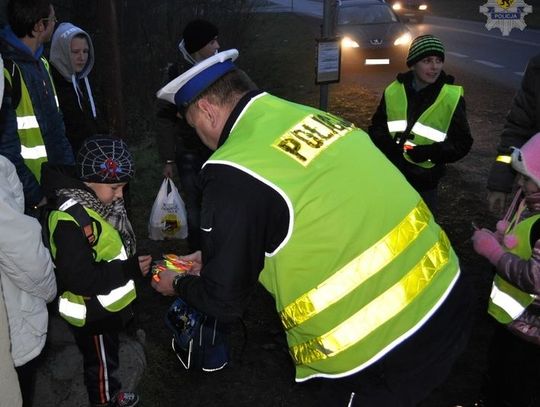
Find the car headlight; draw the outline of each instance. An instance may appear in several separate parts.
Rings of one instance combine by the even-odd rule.
[[[359,46],[359,44],[355,41],[348,37],[344,37],[341,42],[342,47],[347,48],[358,48]]]
[[[401,8],[401,3],[397,2],[393,4],[392,7],[395,10],[400,10]]]
[[[427,5],[425,4],[423,4],[418,7],[420,11],[421,10],[423,11],[427,10]]]
[[[403,34],[394,41],[394,45],[396,46],[401,45],[406,45],[410,43],[412,38],[410,33],[409,32],[405,32],[407,33]]]

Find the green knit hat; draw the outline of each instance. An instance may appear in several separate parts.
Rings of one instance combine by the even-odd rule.
[[[441,58],[444,63],[445,53],[444,47],[442,43],[439,39],[432,35],[423,35],[414,39],[411,44],[407,58],[407,66],[410,67],[416,63],[424,58],[431,56],[436,56]]]

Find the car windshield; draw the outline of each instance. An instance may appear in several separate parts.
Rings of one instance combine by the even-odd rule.
[[[375,24],[397,22],[397,18],[393,13],[390,8],[384,5],[372,4],[367,5],[362,5],[343,7],[340,8],[338,14],[338,25],[364,24]]]

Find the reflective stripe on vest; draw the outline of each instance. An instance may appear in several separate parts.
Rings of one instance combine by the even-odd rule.
[[[21,149],[21,155],[25,164],[30,170],[39,183],[41,179],[41,167],[42,163],[47,161],[47,153],[40,127],[36,117],[32,101],[21,71],[15,62],[13,62],[13,69],[17,69],[20,78],[21,96],[18,106],[14,107],[17,118],[17,130],[20,141]],[[53,80],[50,74],[48,62],[43,56],[41,60],[49,77],[57,108],[59,109],[58,99],[56,93]],[[4,75],[11,85],[12,79],[12,73],[5,68]]]
[[[537,297],[536,295],[527,293],[507,281],[497,274],[494,278],[488,306],[488,313],[498,321],[503,324],[508,324],[519,317],[525,310]],[[534,215],[518,223],[512,230],[507,232],[516,236],[517,240],[517,245],[511,249],[507,249],[507,251],[516,255],[522,259],[529,260],[532,254],[532,249],[530,243],[530,235],[533,225],[540,220],[540,215]]]
[[[463,94],[463,88],[459,86],[445,84],[441,89],[434,103],[425,110],[413,125],[410,132],[414,141],[408,140],[406,145],[410,146],[431,144],[437,142],[442,142],[446,139],[447,133],[451,120],[460,98]],[[408,126],[407,117],[407,113],[408,101],[404,85],[397,81],[393,81],[384,91],[387,116],[387,123],[390,135],[394,137],[397,132],[405,132]],[[411,159],[404,150],[404,158],[408,161],[416,165],[426,168],[434,167],[434,164],[429,160],[418,164]]]
[[[366,134],[345,120],[309,107],[295,104],[263,93],[251,100],[236,121],[226,142],[215,151],[205,165],[226,165],[236,168],[272,188],[283,199],[289,211],[287,235],[268,253],[259,280],[272,295],[286,332],[289,350],[296,363],[296,381],[302,381],[315,377],[343,377],[362,370],[381,357],[419,329],[441,305],[452,288],[459,274],[457,258],[446,237],[419,196],[387,160],[376,151]],[[351,188],[350,179],[358,179],[359,188]],[[367,195],[365,190],[378,192]]]
[[[96,244],[93,248],[96,262],[102,261],[125,260],[128,258],[126,250],[122,243],[119,233],[110,224],[94,211],[87,208],[85,208],[91,218],[99,222],[101,226],[101,232],[99,236],[96,235]],[[77,326],[84,326],[86,319],[86,306],[83,296],[77,295],[71,292],[67,291],[61,294],[59,305],[59,309],[61,316],[67,320],[70,324]],[[136,297],[135,285],[133,280],[128,280],[125,285],[115,288],[105,295],[97,295],[96,297],[101,305],[109,312],[117,312],[121,310],[131,303]],[[60,210],[51,212],[49,219],[49,223],[51,247],[51,253],[55,259],[57,249],[53,239],[54,231],[59,220],[66,220],[76,222],[69,214]],[[69,199],[61,206],[64,210],[73,205],[76,201]],[[94,227],[94,235],[98,232]]]

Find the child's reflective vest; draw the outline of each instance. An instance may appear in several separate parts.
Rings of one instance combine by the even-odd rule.
[[[127,260],[127,255],[118,231],[96,212],[88,208],[84,208],[90,217],[95,221],[99,222],[101,230],[98,236],[98,228],[93,227],[93,232],[96,237],[95,245],[92,248],[95,256],[94,261],[97,262],[103,261],[122,260]],[[60,315],[74,326],[81,327],[85,325],[87,311],[84,297],[73,293],[69,291],[64,291],[60,297],[58,304]],[[136,297],[135,285],[133,280],[129,280],[125,285],[111,290],[108,294],[96,296],[101,306],[110,312],[118,312],[130,304]],[[59,221],[71,221],[77,223],[78,226],[83,226],[69,214],[63,210],[57,210],[50,212],[49,221],[51,252],[53,259],[56,257],[57,248],[53,238],[54,232]]]
[[[18,101],[14,99],[14,106],[17,119],[17,130],[21,146],[21,155],[26,165],[39,182],[41,178],[41,167],[42,163],[47,161],[47,154],[40,127],[35,113],[30,95],[20,70],[16,63],[10,60],[10,63],[6,62],[6,67],[4,67],[4,76],[12,88],[12,94],[20,94],[20,98],[17,97]],[[50,74],[48,61],[42,56],[41,61],[44,65],[49,76],[57,107],[59,108],[58,99],[52,78]]]
[[[434,103],[422,113],[410,130],[410,134],[414,135],[413,140],[406,140],[404,146],[404,158],[408,161],[419,166],[426,168],[430,168],[435,165],[429,160],[423,162],[417,163],[410,159],[406,151],[407,147],[412,147],[418,145],[428,145],[437,142],[443,142],[446,138],[448,129],[455,110],[460,99],[463,94],[463,88],[460,86],[445,84],[441,89]],[[394,138],[396,133],[403,132],[409,127],[407,120],[407,113],[408,103],[404,85],[398,81],[393,81],[385,90],[384,94],[386,106],[387,120],[387,124],[390,135]]]
[[[503,324],[508,324],[519,317],[534,300],[537,296],[523,291],[496,274],[493,283],[488,306],[488,313],[494,317],[499,322]],[[536,221],[540,220],[540,215],[536,215],[525,219],[516,225],[512,232],[517,238],[517,244],[515,248],[505,250],[518,256],[522,259],[530,259],[532,252],[532,248],[530,242],[530,236],[531,230]]]

